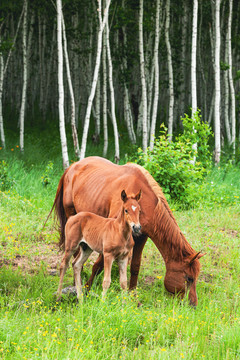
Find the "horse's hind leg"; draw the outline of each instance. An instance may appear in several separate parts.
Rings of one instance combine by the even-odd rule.
[[[77,296],[78,300],[80,300],[82,293],[81,275],[81,271],[84,264],[85,263],[92,252],[93,250],[90,248],[84,243],[84,246],[81,246],[81,250],[79,251],[78,255],[74,260],[72,266],[73,264],[73,267],[75,282],[77,292]]]
[[[88,290],[88,292],[91,288],[93,280],[95,276],[101,273],[104,267],[104,259],[103,254],[99,254],[99,256],[95,263],[94,264],[92,268],[92,273],[89,279],[85,285],[85,286]]]
[[[66,250],[60,266],[60,279],[58,288],[57,293],[57,300],[60,300],[62,292],[62,289],[63,279],[69,264],[70,259],[73,253],[73,251],[71,250]]]

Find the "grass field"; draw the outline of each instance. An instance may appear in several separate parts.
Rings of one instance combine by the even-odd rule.
[[[84,297],[83,304],[79,306],[73,296],[65,296],[61,303],[57,303],[54,294],[57,289],[59,279],[58,270],[61,257],[57,247],[58,236],[53,226],[53,218],[48,221],[46,228],[42,231],[43,224],[51,208],[61,171],[60,159],[49,168],[47,159],[43,158],[41,162],[36,162],[33,158],[27,162],[15,153],[19,150],[14,143],[14,151],[7,153],[4,157],[9,166],[7,170],[11,187],[0,192],[0,355],[1,359],[173,359],[240,359],[240,198],[240,171],[237,167],[213,170],[200,189],[202,202],[198,200],[197,207],[183,211],[177,210],[177,204],[170,204],[180,227],[195,250],[202,250],[208,254],[201,259],[202,267],[197,287],[199,303],[196,309],[189,307],[186,300],[182,301],[172,297],[165,291],[163,284],[165,268],[161,255],[149,239],[144,249],[137,291],[130,293],[124,293],[120,290],[117,267],[113,266],[112,283],[105,301],[101,300],[101,289],[102,275],[97,278],[90,293]],[[91,273],[92,258],[84,268],[83,275],[85,281]],[[69,269],[64,282],[65,286],[71,285],[73,280],[72,269]],[[50,185],[42,186],[43,178],[48,178]]]

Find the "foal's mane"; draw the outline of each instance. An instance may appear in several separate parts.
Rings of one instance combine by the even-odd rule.
[[[154,232],[159,241],[163,242],[168,248],[168,253],[172,260],[181,261],[192,255],[196,253],[187,241],[184,235],[181,231],[164,195],[161,188],[148,171],[141,166],[133,163],[129,163],[126,165],[135,167],[139,169],[145,177],[149,185],[154,193],[158,199],[158,202],[155,208],[154,215]],[[197,264],[199,263],[194,261],[194,265],[192,270],[197,273],[199,270]]]

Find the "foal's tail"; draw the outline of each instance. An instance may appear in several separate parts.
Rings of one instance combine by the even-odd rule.
[[[54,209],[55,213],[55,219],[56,217],[58,221],[58,225],[55,221],[56,227],[60,235],[59,244],[59,248],[64,250],[65,238],[65,227],[67,220],[67,219],[63,205],[63,184],[65,176],[68,170],[69,169],[66,169],[59,182],[56,194],[53,205],[44,224],[43,228],[44,228],[49,218],[53,211]]]

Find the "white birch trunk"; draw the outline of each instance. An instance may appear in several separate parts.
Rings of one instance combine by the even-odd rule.
[[[220,102],[221,98],[220,77],[220,40],[221,42],[220,33],[220,0],[216,0],[215,3],[215,72],[215,105],[214,110],[215,132],[215,163],[217,164],[220,162],[221,146],[220,121]]]
[[[174,97],[174,91],[173,76],[172,55],[171,47],[169,37],[170,16],[170,0],[167,0],[166,5],[166,13],[165,34],[165,38],[167,50],[168,71],[169,75],[169,98],[170,96],[169,103],[168,126],[168,129],[169,141],[172,141],[173,127],[173,117]]]
[[[66,70],[67,74],[67,78],[70,96],[71,104],[71,124],[73,141],[75,154],[78,159],[80,159],[80,152],[79,147],[78,136],[76,126],[75,104],[75,100],[73,88],[72,83],[70,68],[69,61],[67,46],[67,41],[65,28],[65,24],[63,16],[63,12],[62,14],[62,23],[63,39],[64,51]]]
[[[198,0],[194,0],[193,9],[193,14],[192,35],[192,41],[191,62],[191,84],[192,104],[192,119],[193,119],[197,111],[197,88],[196,69],[196,65],[197,45],[197,28],[198,8]],[[197,149],[197,143],[195,143],[192,148],[196,153]],[[191,163],[194,165],[196,161],[196,157],[195,154],[192,161],[191,159]],[[196,131],[193,127],[193,131],[195,132]]]
[[[99,71],[101,57],[102,47],[102,36],[104,28],[105,27],[108,16],[109,7],[112,0],[108,0],[106,6],[103,20],[102,21],[101,14],[101,0],[99,0],[99,10],[98,8],[99,13],[100,25],[98,35],[97,53],[95,66],[92,84],[91,91],[89,96],[88,101],[84,125],[80,155],[80,159],[83,159],[85,156],[87,140],[89,126],[93,100],[95,95],[96,87]]]
[[[101,86],[100,75],[98,78],[96,90],[96,95],[95,110],[96,114],[95,125],[95,135],[97,139],[99,139],[100,133],[100,122],[101,100]]]
[[[62,36],[62,4],[61,0],[56,0],[57,10],[57,33],[58,55],[58,80],[59,102],[59,125],[61,142],[62,152],[63,168],[66,169],[69,165],[69,160],[68,156],[67,143],[65,127],[64,106],[64,96],[63,73],[63,59]]]
[[[224,98],[224,116],[225,128],[227,137],[227,141],[230,146],[231,142],[231,135],[229,119],[229,72],[230,71],[226,70],[224,72],[224,87],[225,91]],[[226,36],[225,47],[225,62],[227,65],[229,60],[228,47],[228,32]]]
[[[148,141],[147,120],[147,90],[146,85],[145,70],[144,59],[143,38],[143,0],[140,0],[139,24],[139,44],[140,66],[141,79],[142,93],[142,143],[143,151],[147,150]]]
[[[104,31],[103,42],[103,52],[102,56],[103,70],[103,130],[104,140],[103,157],[106,157],[108,148],[108,134],[107,115],[107,72],[106,53],[106,30]]]
[[[229,59],[228,64],[229,62],[229,83],[230,87],[231,107],[231,118],[232,132],[232,136],[231,143],[233,147],[233,154],[235,157],[236,137],[236,123],[235,94],[232,72],[232,55],[231,38],[232,18],[232,14],[233,0],[229,0],[229,7],[228,28],[228,53]]]
[[[24,0],[24,5],[23,26],[22,36],[23,50],[23,78],[22,97],[21,104],[19,121],[20,127],[20,149],[23,154],[24,151],[24,120],[25,114],[26,100],[27,80],[27,73],[28,69],[27,58],[27,16],[28,4],[27,0]]]
[[[157,0],[156,9],[156,23],[155,28],[156,26],[155,33],[155,37],[154,58],[155,77],[154,81],[155,83],[154,92],[153,108],[151,124],[150,137],[150,150],[153,150],[154,145],[155,133],[156,121],[157,117],[157,113],[159,94],[159,61],[158,56],[159,46],[160,30],[159,26],[160,6],[160,0]]]
[[[106,26],[106,45],[108,61],[109,73],[109,85],[110,89],[111,107],[111,114],[113,126],[114,133],[115,147],[115,163],[119,163],[120,158],[119,141],[118,130],[116,117],[115,110],[115,99],[113,83],[113,71],[111,55],[109,39],[109,30],[108,19],[107,17]]]
[[[182,30],[181,37],[181,55],[180,72],[181,76],[180,91],[180,116],[182,117],[184,116],[185,108],[185,101],[186,83],[185,78],[186,80],[186,73],[185,75],[186,68],[186,64],[185,66],[186,60],[186,56],[187,36],[187,27],[188,21],[187,14],[188,8],[187,4],[184,0],[183,3],[183,15],[181,25],[181,32]]]

